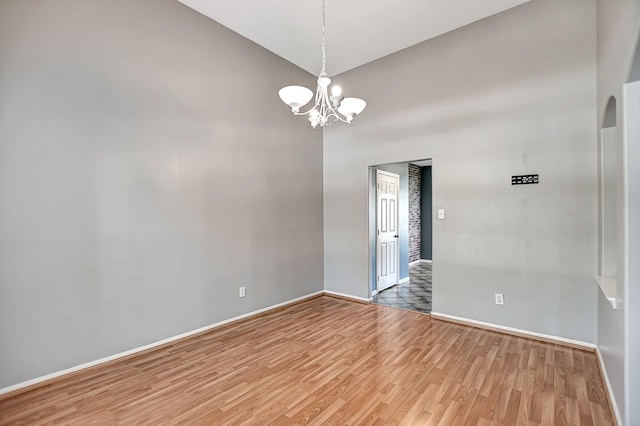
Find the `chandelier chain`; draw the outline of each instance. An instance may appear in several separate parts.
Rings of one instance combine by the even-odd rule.
[[[321,73],[326,74],[326,70],[325,68],[326,64],[325,33],[325,0],[323,0],[322,3],[322,68]]]

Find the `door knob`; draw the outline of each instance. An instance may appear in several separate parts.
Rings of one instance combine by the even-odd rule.
[[[394,238],[399,238],[399,236],[398,235],[394,235]]]

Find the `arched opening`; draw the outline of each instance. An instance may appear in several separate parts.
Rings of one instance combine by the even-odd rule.
[[[606,128],[615,127],[617,124],[616,98],[613,96],[611,96],[608,102],[605,110],[603,123],[602,128]]]
[[[600,260],[599,275],[604,277],[615,278],[617,265],[617,189],[618,157],[619,150],[616,133],[617,117],[617,106],[616,97],[610,97],[605,110],[602,128],[600,133],[599,166],[599,203],[600,207],[599,236]]]

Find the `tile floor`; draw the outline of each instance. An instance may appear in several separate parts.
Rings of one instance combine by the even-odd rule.
[[[426,313],[431,313],[432,307],[432,264],[421,262],[409,268],[409,282],[397,285],[389,288],[379,293],[373,297],[374,303]]]

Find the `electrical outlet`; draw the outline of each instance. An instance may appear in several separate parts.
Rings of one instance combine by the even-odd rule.
[[[245,291],[245,287],[243,286],[241,287],[239,287],[239,297],[245,297],[246,293]]]
[[[495,301],[496,305],[504,305],[504,295],[499,293],[496,293],[495,296]]]

